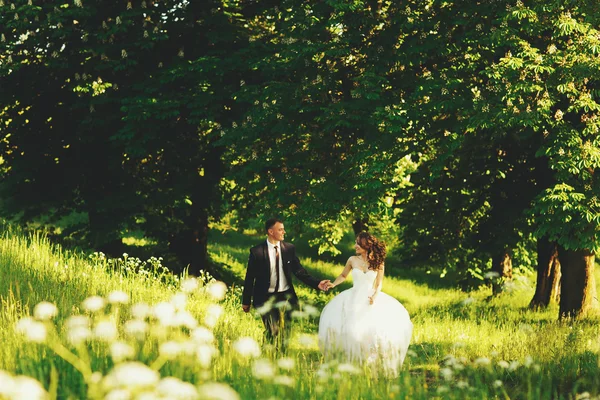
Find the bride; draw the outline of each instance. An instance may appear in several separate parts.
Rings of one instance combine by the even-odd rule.
[[[353,275],[353,287],[338,294],[325,306],[321,314],[319,325],[319,346],[326,356],[341,355],[345,360],[380,364],[389,375],[396,375],[405,358],[412,334],[413,325],[406,309],[394,298],[382,292],[381,287],[384,275],[384,261],[386,254],[386,245],[367,232],[362,232],[357,237],[355,245],[356,255],[349,258],[344,269],[330,287],[335,287],[344,281],[351,271]]]

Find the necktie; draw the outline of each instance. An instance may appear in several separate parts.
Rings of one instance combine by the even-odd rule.
[[[279,272],[279,257],[278,246],[274,246],[275,252],[275,263],[276,275],[276,279],[275,292],[279,292],[280,270]]]

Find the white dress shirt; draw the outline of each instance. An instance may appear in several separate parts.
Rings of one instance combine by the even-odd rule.
[[[281,242],[277,242],[276,244],[273,244],[267,240],[268,251],[269,255],[270,265],[270,285],[268,291],[269,293],[285,291],[289,289],[289,285],[283,271],[283,264],[282,255]],[[276,264],[275,259],[275,245],[279,246],[278,247],[279,257],[279,288],[277,291],[275,286],[277,281],[277,273],[275,267]]]

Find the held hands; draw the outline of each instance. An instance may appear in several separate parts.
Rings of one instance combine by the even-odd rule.
[[[327,291],[329,289],[334,287],[330,280],[323,280],[319,283],[318,288],[323,291]]]

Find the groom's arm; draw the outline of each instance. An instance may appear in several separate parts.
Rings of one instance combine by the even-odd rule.
[[[311,276],[302,266],[299,259],[296,254],[295,246],[292,251],[293,251],[293,255],[291,264],[291,269],[295,276],[304,283],[309,286],[315,289],[320,289],[319,285],[321,281]]]
[[[251,250],[250,252],[244,284],[244,287],[242,297],[242,307],[245,312],[248,312],[250,308],[252,300],[252,296],[254,289],[255,281],[255,277],[256,265],[255,258]]]

